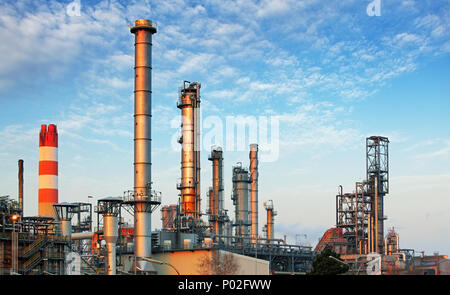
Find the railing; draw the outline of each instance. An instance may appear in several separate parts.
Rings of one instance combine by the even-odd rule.
[[[151,27],[157,29],[157,24],[154,22],[150,20],[138,20],[136,21],[135,21],[130,24],[130,28],[143,26],[147,27]]]
[[[36,264],[37,266],[38,261],[42,258],[40,253],[38,252],[37,252],[27,261],[23,264],[23,269],[24,273],[26,273],[32,269]]]
[[[22,257],[24,257],[24,258],[28,257],[42,246],[46,242],[45,237],[39,236],[36,240],[24,249],[23,252]]]

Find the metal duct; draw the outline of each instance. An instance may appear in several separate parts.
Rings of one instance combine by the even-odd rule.
[[[249,155],[250,165],[249,170],[250,168],[250,176],[252,181],[250,185],[250,192],[251,214],[251,233],[252,243],[256,243],[258,235],[258,144],[250,144],[250,151]]]
[[[82,232],[80,233],[72,233],[71,236],[71,240],[91,240],[95,233],[93,232]]]
[[[143,19],[139,19],[132,24],[130,30],[135,36],[135,79],[134,96],[135,100],[134,119],[134,200],[135,198],[134,211],[135,241],[135,254],[138,259],[151,256],[151,207],[148,202],[150,198],[151,186],[151,79],[151,69],[152,71],[151,61],[152,35],[157,32],[156,24],[151,21]]]
[[[180,96],[176,106],[181,109],[182,121],[181,127],[182,131],[182,135],[178,142],[182,145],[181,160],[181,183],[177,185],[181,195],[181,216],[190,217],[194,219],[194,221],[199,219],[200,215],[200,111],[200,90],[201,84],[196,82],[192,83],[185,81],[183,87],[180,92]],[[186,88],[186,83],[190,84]]]

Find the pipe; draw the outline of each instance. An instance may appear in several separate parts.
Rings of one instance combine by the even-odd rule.
[[[372,226],[371,213],[368,213],[368,253],[371,253],[372,251]]]
[[[41,131],[39,137],[39,174],[38,207],[38,215],[43,216],[56,218],[53,208],[54,204],[58,203],[58,134],[56,125],[50,124],[47,129],[47,125],[41,125]]]
[[[256,240],[261,241],[272,241],[282,243],[283,243],[284,245],[285,241],[284,239],[279,239],[271,238],[273,239],[265,238],[260,238],[260,237]],[[220,235],[217,237],[226,238],[244,239],[253,239],[250,237],[242,237],[230,235]],[[301,247],[303,246],[295,245],[286,245],[289,246],[294,246]]]
[[[135,35],[135,64],[134,109],[134,191],[135,209],[134,207],[135,252],[136,258],[149,257],[151,254],[151,206],[146,202],[150,199],[151,183],[151,77],[151,72],[152,68],[151,61],[152,35],[157,32],[156,24],[149,20],[139,19],[134,22],[130,28],[130,32]]]
[[[258,236],[258,144],[250,144],[250,151],[249,155],[250,165],[249,170],[250,168],[250,176],[252,181],[250,185],[250,191],[251,213],[251,231],[252,243],[256,243],[256,240]]]
[[[375,232],[374,239],[374,251],[377,253],[379,253],[379,234],[378,221],[379,217],[378,206],[378,178],[379,177],[375,176],[375,182],[374,187],[375,185],[374,200],[375,205],[374,216],[374,234]]]
[[[21,220],[23,216],[23,208],[24,210],[23,203],[23,171],[24,173],[23,162],[24,162],[21,158],[18,162],[18,195],[19,207],[21,211],[20,214]]]
[[[93,232],[82,232],[80,233],[72,233],[71,236],[71,240],[91,240],[95,233]]]

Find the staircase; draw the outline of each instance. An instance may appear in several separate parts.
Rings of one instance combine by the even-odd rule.
[[[42,261],[42,257],[40,252],[36,252],[34,255],[23,264],[23,269],[22,267],[23,274],[27,274],[29,272],[35,267]]]
[[[47,242],[47,241],[44,236],[39,236],[36,240],[25,248],[24,248],[21,258],[27,259],[28,258],[35,253],[41,249]]]
[[[23,274],[26,274],[35,268],[38,264],[42,262],[43,258],[41,254],[41,250],[46,246],[48,242],[45,236],[38,236],[36,240],[32,243],[23,249],[22,253],[23,254],[19,257],[24,261],[21,270]]]

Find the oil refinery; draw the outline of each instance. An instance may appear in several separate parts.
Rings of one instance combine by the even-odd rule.
[[[306,274],[311,271],[314,258],[323,250],[328,248],[339,254],[344,263],[350,266],[350,274],[450,274],[450,261],[446,255],[426,256],[401,246],[400,234],[393,228],[386,230],[384,206],[389,200],[389,138],[381,136],[371,136],[366,139],[366,173],[364,181],[355,183],[352,192],[346,193],[341,185],[336,196],[330,196],[330,202],[336,197],[336,224],[325,232],[316,247],[289,244],[286,240],[274,238],[277,226],[277,202],[284,202],[283,198],[259,199],[258,177],[265,172],[259,168],[259,144],[253,141],[248,147],[248,158],[232,165],[232,179],[224,179],[224,165],[227,155],[222,146],[212,146],[209,155],[200,154],[200,129],[201,82],[184,81],[175,107],[180,110],[181,132],[177,142],[181,145],[180,181],[174,184],[179,192],[177,204],[164,204],[164,195],[155,189],[159,184],[152,182],[152,121],[158,114],[152,115],[152,40],[157,31],[157,25],[152,20],[139,19],[132,23],[130,31],[134,36],[135,53],[134,66],[134,138],[129,140],[134,142],[134,187],[118,197],[99,198],[95,206],[82,202],[59,202],[58,189],[58,128],[55,124],[41,125],[39,137],[38,186],[38,211],[36,216],[24,216],[23,173],[27,163],[18,158],[18,199],[6,196],[0,198],[0,275],[163,275],[220,274],[259,275]],[[232,188],[231,199],[234,208],[225,208],[225,186]],[[133,224],[124,223],[123,214],[133,215]],[[200,167],[202,157],[211,161],[211,167]],[[212,179],[202,178],[202,171],[210,168]],[[210,185],[207,192],[200,192],[201,182]],[[152,215],[158,209],[161,213],[161,220],[156,220]],[[207,209],[201,207],[202,196],[206,196]],[[261,215],[266,224],[258,224]],[[266,212],[257,212],[262,206]],[[151,230],[160,226],[161,230]]]

